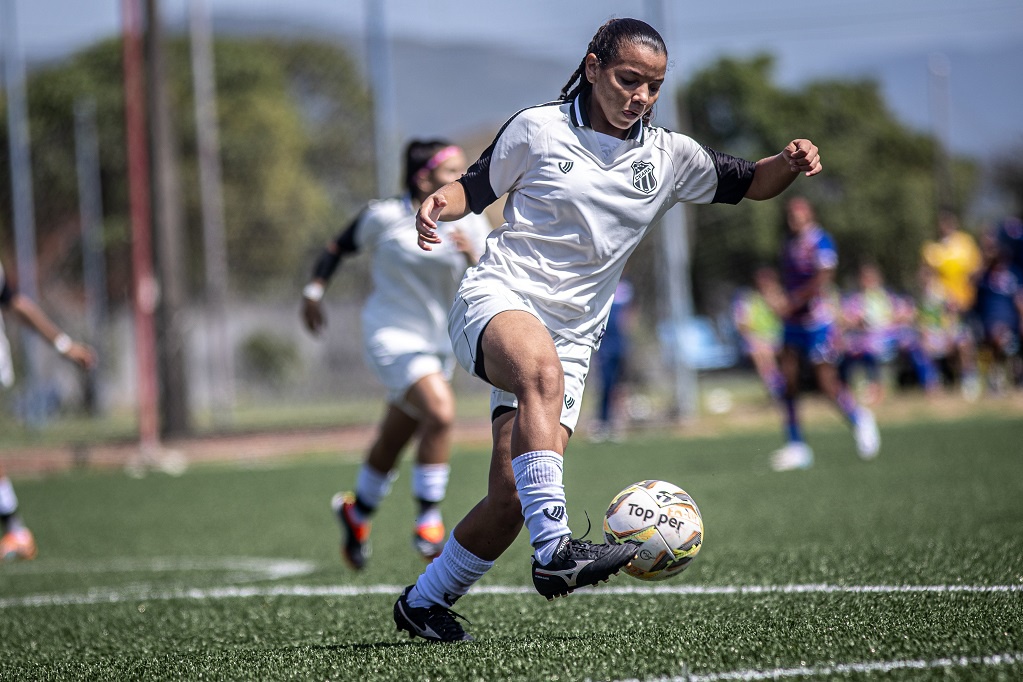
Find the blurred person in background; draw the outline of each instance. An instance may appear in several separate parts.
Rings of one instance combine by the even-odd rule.
[[[923,262],[933,270],[955,312],[964,322],[973,305],[976,294],[974,276],[982,265],[982,257],[976,241],[972,235],[961,229],[958,217],[951,210],[943,209],[938,213],[938,239],[924,243],[921,254]],[[961,389],[964,397],[970,401],[976,400],[980,393],[980,383],[973,360],[961,363]]]
[[[812,206],[804,197],[794,197],[786,205],[789,234],[782,248],[781,278],[785,295],[776,310],[783,321],[783,340],[780,365],[787,384],[783,399],[787,444],[772,455],[771,464],[776,471],[809,468],[813,462],[813,451],[804,441],[798,410],[801,364],[806,361],[811,365],[819,388],[836,407],[851,426],[859,456],[864,459],[876,458],[880,447],[880,437],[873,414],[867,408],[859,406],[848,387],[841,381],[837,368],[840,341],[835,308],[829,294],[838,262],[838,255],[832,239],[817,222]]]
[[[465,269],[476,263],[491,227],[484,217],[470,216],[441,227],[448,243],[431,253],[418,249],[413,217],[425,197],[463,174],[467,163],[462,149],[442,140],[413,140],[406,146],[404,172],[405,192],[399,196],[372,202],[327,246],[316,262],[311,280],[303,291],[302,317],[311,333],[319,335],[327,324],[321,304],[325,288],[342,259],[364,251],[370,255],[373,290],[362,309],[362,333],[366,361],[387,390],[385,414],[356,479],[353,492],[337,493],[331,504],[342,531],[341,556],[354,570],[362,570],[370,555],[371,518],[397,478],[397,465],[402,451],[413,438],[419,439],[410,487],[420,509],[414,522],[413,546],[428,561],[439,555],[446,534],[439,506],[446,494],[455,405],[451,383],[454,361],[445,318]]]
[[[625,412],[627,393],[626,379],[631,345],[631,336],[635,321],[634,289],[631,283],[624,278],[618,281],[599,347],[595,354],[601,382],[597,419],[590,436],[592,442],[602,442],[609,439],[616,442],[624,440],[628,416]]]
[[[1012,265],[1018,270],[1023,271],[1023,220],[1015,216],[1009,216],[1000,221],[997,230],[997,235],[998,239],[1009,252]]]
[[[886,287],[879,267],[873,263],[865,263],[859,269],[857,290],[844,296],[842,302],[842,358],[839,365],[840,378],[847,386],[852,386],[852,372],[858,364],[864,368],[867,382],[866,399],[867,404],[876,404],[885,398],[886,380],[883,373],[884,366],[890,366],[903,355],[911,364],[916,380],[929,392],[936,388],[937,376],[932,364],[922,348],[915,326],[916,309],[912,299],[898,295]]]
[[[494,448],[486,496],[456,525],[441,554],[396,600],[392,613],[398,629],[432,641],[471,640],[450,607],[489,571],[525,526],[534,552],[530,571],[535,590],[549,600],[608,579],[635,558],[635,547],[572,538],[564,482],[564,454],[579,417],[586,374],[626,261],[649,230],[675,203],[736,203],[745,198],[760,200],[776,197],[800,175],[813,176],[822,171],[817,148],[807,139],[792,140],[777,154],[754,163],[708,149],[688,137],[649,123],[668,65],[667,48],[657,31],[641,20],[616,17],[599,28],[557,101],[520,110],[505,123],[491,145],[461,178],[426,198],[415,219],[421,249],[430,250],[443,244],[437,221],[458,219],[469,212],[480,213],[505,193],[504,223],[489,235],[484,258],[465,275],[449,317],[449,331],[458,361],[467,371],[490,384]]]
[[[763,266],[756,269],[753,280],[753,288],[741,290],[736,296],[732,306],[732,317],[741,340],[742,352],[748,356],[772,399],[782,400],[785,389],[785,381],[778,364],[778,355],[781,349],[782,323],[775,310],[783,304],[784,296],[777,269],[769,266]]]
[[[921,346],[930,363],[935,369],[939,383],[942,376],[950,381],[963,376],[976,376],[976,354],[973,339],[955,304],[947,293],[937,273],[929,265],[921,264],[919,272],[920,289],[917,301],[917,329],[919,333]],[[969,400],[975,400],[979,395],[979,382],[963,385],[963,395]]]
[[[93,368],[97,361],[95,353],[89,346],[74,341],[53,322],[39,306],[27,297],[19,293],[0,265],[0,309],[8,311],[50,343],[60,355],[86,370]],[[20,559],[29,560],[35,558],[37,549],[33,535],[23,522],[18,511],[18,501],[12,483],[0,464],[0,557],[0,562]],[[10,347],[4,331],[3,317],[0,317],[0,385],[9,389],[15,381]]]
[[[985,264],[975,277],[976,295],[973,311],[977,320],[979,347],[986,357],[988,386],[996,393],[1004,392],[1010,382],[1016,384],[1020,378],[1020,341],[1023,330],[1023,272],[1013,264],[1012,252],[999,238],[997,232],[987,232],[981,236],[981,246]]]

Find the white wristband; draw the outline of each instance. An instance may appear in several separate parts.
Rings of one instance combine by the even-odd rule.
[[[70,337],[66,333],[60,332],[53,340],[53,347],[62,355],[66,355],[71,350],[73,343]]]
[[[305,299],[315,302],[321,301],[324,295],[324,286],[318,282],[311,282],[305,286],[302,293]]]

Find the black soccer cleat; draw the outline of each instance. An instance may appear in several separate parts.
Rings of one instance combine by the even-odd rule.
[[[580,587],[589,586],[608,579],[636,557],[636,547],[628,543],[622,545],[602,544],[594,544],[586,541],[573,539],[566,535],[560,541],[551,561],[544,565],[539,564],[534,557],[532,564],[532,576],[534,586],[538,592],[549,600],[561,596],[565,596]]]
[[[410,638],[418,636],[433,642],[473,641],[473,637],[464,631],[457,619],[460,618],[468,623],[467,619],[442,605],[435,605],[425,608],[416,608],[409,605],[407,598],[412,586],[406,587],[394,605],[393,615],[398,631],[407,631]]]

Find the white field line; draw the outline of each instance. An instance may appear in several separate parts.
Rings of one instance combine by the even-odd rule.
[[[747,670],[727,672],[699,674],[695,673],[671,677],[649,678],[643,682],[751,682],[761,680],[774,680],[791,678],[818,677],[825,678],[853,673],[869,674],[874,673],[886,673],[898,670],[919,670],[948,669],[985,666],[985,667],[1023,665],[1023,653],[1007,653],[973,657],[950,657],[931,660],[909,660],[879,661],[757,670]],[[640,682],[632,679],[619,682]]]
[[[367,585],[363,586],[321,585],[234,586],[207,588],[189,588],[155,591],[145,587],[94,589],[79,593],[29,595],[18,597],[0,598],[0,609],[30,606],[55,606],[115,603],[130,601],[196,600],[214,600],[234,598],[295,597],[355,597],[379,594],[397,595],[403,590],[403,585]],[[604,587],[574,593],[581,596],[714,595],[825,594],[896,594],[1023,593],[1023,584],[1000,585],[880,585],[852,586],[820,584],[797,585],[721,586],[660,586]],[[480,586],[472,591],[477,595],[526,595],[535,593],[532,587],[521,586]]]

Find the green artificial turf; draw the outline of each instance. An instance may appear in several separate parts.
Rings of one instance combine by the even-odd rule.
[[[875,462],[860,462],[846,430],[811,430],[817,464],[810,470],[777,474],[768,469],[769,452],[778,445],[775,433],[695,439],[639,439],[623,444],[572,444],[565,464],[571,526],[581,535],[589,513],[597,539],[604,506],[618,490],[637,480],[659,478],[681,485],[697,500],[705,520],[705,545],[687,572],[664,583],[644,583],[622,575],[603,588],[583,590],[550,604],[529,590],[529,545],[522,535],[473,593],[456,604],[476,642],[434,646],[395,632],[390,611],[398,591],[423,570],[410,545],[412,512],[407,467],[374,522],[372,561],[360,575],[345,570],[337,559],[337,529],[327,505],[333,492],[354,480],[355,466],[318,460],[256,470],[206,466],[176,478],[155,474],[140,480],[113,473],[80,473],[16,482],[25,521],[35,533],[41,551],[36,561],[0,565],[0,679],[609,680],[759,679],[758,672],[800,679],[1023,679],[1023,426],[1019,420],[972,419],[883,427],[883,452]],[[450,525],[476,502],[485,489],[489,452],[461,450],[455,454],[445,515]],[[622,594],[624,587],[677,590]]]

